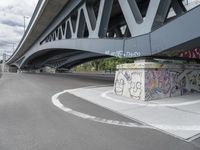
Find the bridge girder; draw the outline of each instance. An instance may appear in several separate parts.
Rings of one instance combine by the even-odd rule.
[[[70,57],[70,53],[66,51],[74,51],[77,56],[80,60],[84,60],[84,58],[96,58],[104,56],[129,57],[159,56],[164,55],[169,52],[170,53],[169,57],[178,57],[180,53],[189,49],[200,47],[200,30],[198,26],[200,23],[200,11],[200,6],[192,10],[188,11],[183,4],[182,0],[114,0],[73,0],[68,2],[66,6],[62,10],[56,17],[52,23],[47,27],[45,32],[41,33],[40,38],[18,60],[14,62],[20,67],[28,64],[34,54],[38,57],[42,57],[43,61],[40,61],[42,65],[48,65],[48,59],[53,60],[53,58],[45,56],[39,56],[40,52],[48,51],[53,53],[57,49],[66,50],[57,61],[68,63],[74,63],[63,59]],[[82,54],[76,53],[76,51],[81,51]],[[12,60],[7,61],[13,63]],[[175,34],[176,31],[179,34]]]

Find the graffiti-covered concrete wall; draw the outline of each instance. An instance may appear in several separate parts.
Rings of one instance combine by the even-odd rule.
[[[200,59],[200,48],[198,48],[190,50],[180,53],[179,56],[185,58],[189,58],[193,59],[191,58],[196,59]]]
[[[139,63],[118,65],[118,71],[116,72],[114,88],[114,92],[118,95],[130,97],[134,99],[141,100],[152,100],[184,95],[200,92],[200,65],[194,65],[172,64],[163,64],[148,62],[141,62]]]

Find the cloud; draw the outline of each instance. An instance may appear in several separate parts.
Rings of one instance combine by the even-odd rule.
[[[2,21],[1,22],[1,23],[6,25],[16,27],[16,26],[23,27],[23,25],[12,20],[4,20]]]
[[[38,0],[0,0],[0,56],[3,50],[4,51],[8,51],[10,54],[10,51],[13,51],[13,42],[14,44],[15,49],[16,48],[22,37],[24,32],[24,16],[26,16],[30,18],[25,20],[26,28],[31,18],[33,12],[37,4]],[[0,58],[1,60],[1,55]]]

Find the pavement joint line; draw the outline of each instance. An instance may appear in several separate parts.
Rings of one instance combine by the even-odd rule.
[[[168,108],[180,111],[192,114],[197,115],[198,115],[199,117],[200,113],[186,110],[182,108],[174,107],[172,107],[168,106]]]
[[[57,93],[56,94],[52,96],[52,103],[57,107],[65,112],[66,112],[72,115],[76,116],[80,118],[89,120],[100,123],[119,126],[125,127],[140,128],[148,128],[152,129],[152,127],[144,125],[137,123],[127,122],[115,120],[110,120],[94,116],[80,112],[74,110],[70,108],[66,107],[60,102],[58,97],[63,94],[68,93],[74,91],[74,89],[70,89],[72,90],[65,90],[61,92]]]
[[[113,85],[110,84],[102,84],[97,86],[95,85],[94,85],[82,87],[77,88],[73,89],[68,89],[68,91],[71,90],[83,89],[87,89],[91,90],[92,89],[104,87],[109,87]]]
[[[108,94],[112,94],[114,92],[111,90],[104,92],[101,94],[101,98],[102,97],[106,99],[110,100],[114,102],[127,104],[134,105],[142,106],[153,107],[171,107],[184,106],[191,105],[195,104],[200,103],[200,100],[190,101],[191,102],[186,102],[171,104],[162,104],[152,103],[146,102],[142,103],[132,102],[123,101],[118,99],[113,98],[109,96],[108,95]]]
[[[191,142],[199,138],[200,138],[200,133],[198,134],[197,134],[191,137],[186,141]]]

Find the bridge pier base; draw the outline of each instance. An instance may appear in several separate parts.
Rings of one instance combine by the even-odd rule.
[[[3,68],[3,72],[6,72],[17,73],[18,68],[15,66],[11,66],[4,64],[2,65],[4,65]]]
[[[168,62],[158,62],[152,60],[150,61],[146,60],[140,61],[142,60],[134,62],[136,63],[118,65],[117,67],[118,71],[117,71],[115,76],[114,91],[117,95],[129,97],[134,99],[146,101],[160,99],[164,98],[171,97],[186,95],[200,92],[200,64],[188,64]]]

